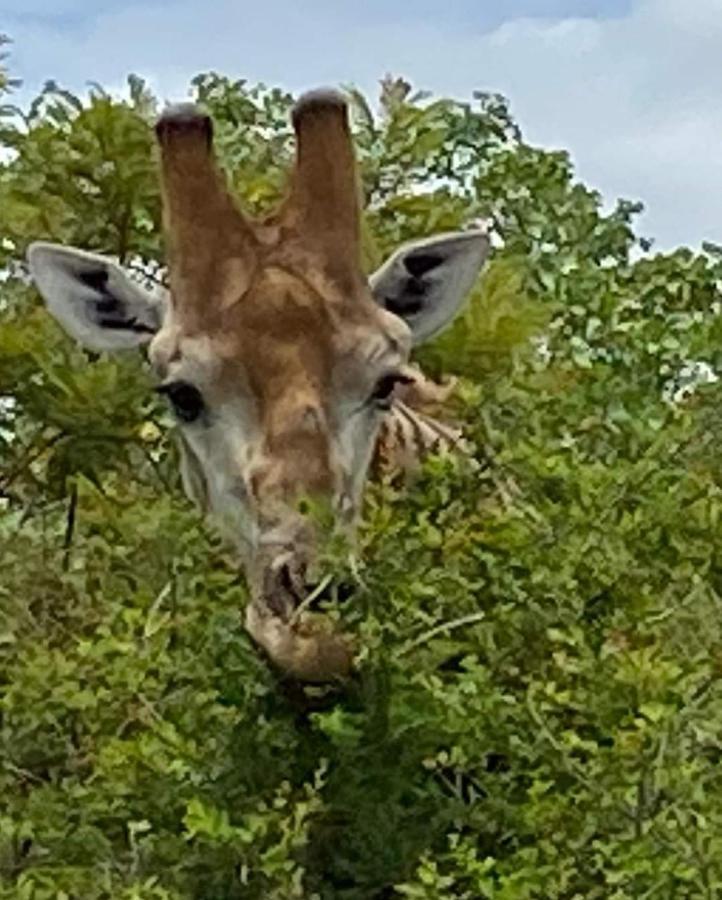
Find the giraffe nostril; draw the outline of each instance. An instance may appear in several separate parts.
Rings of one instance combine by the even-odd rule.
[[[267,567],[263,580],[263,597],[264,601],[273,614],[285,620],[291,616],[294,610],[303,598],[303,589],[299,582],[299,578],[290,561],[284,561]]]
[[[280,587],[289,594],[294,596],[297,594],[295,580],[292,574],[291,567],[286,563],[281,566],[278,572],[278,579]]]

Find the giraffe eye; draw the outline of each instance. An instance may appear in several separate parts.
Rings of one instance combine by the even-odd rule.
[[[190,423],[196,420],[204,410],[205,405],[201,393],[192,385],[186,382],[174,382],[160,386],[157,390],[168,398],[176,416],[183,422]]]
[[[411,380],[399,373],[389,373],[380,378],[370,400],[378,407],[384,410],[390,409],[393,398],[395,388],[398,383],[407,383]]]

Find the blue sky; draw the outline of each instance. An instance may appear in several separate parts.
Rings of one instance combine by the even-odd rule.
[[[379,79],[390,71],[433,93],[468,99],[474,89],[496,90],[507,95],[528,141],[570,150],[580,177],[600,190],[610,204],[619,196],[642,200],[648,208],[641,225],[660,247],[722,239],[722,71],[718,60],[722,37],[722,0],[342,0],[147,0],[121,3],[113,0],[0,0],[0,28],[14,39],[12,70],[26,82],[19,100],[32,96],[49,77],[78,91],[91,79],[120,90],[129,71],[145,76],[163,99],[183,99],[191,76],[207,69],[300,90],[323,84],[354,84],[375,96]]]

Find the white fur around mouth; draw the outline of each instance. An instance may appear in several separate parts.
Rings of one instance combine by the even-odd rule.
[[[346,680],[351,673],[354,653],[351,639],[336,630],[329,617],[299,609],[287,620],[270,610],[267,604],[252,600],[246,608],[245,627],[256,643],[265,650],[272,662],[286,676],[305,682],[322,684]]]

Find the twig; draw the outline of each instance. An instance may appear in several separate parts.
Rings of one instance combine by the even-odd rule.
[[[289,620],[289,627],[293,627],[298,621],[302,612],[309,607],[318,596],[322,593],[332,580],[332,576],[328,574],[303,601],[296,609]]]
[[[8,473],[0,484],[0,489],[5,491],[15,479],[25,471],[42,453],[50,448],[65,436],[65,432],[62,431],[41,442],[39,446],[32,446],[34,439],[31,443],[28,451],[15,468]]]
[[[168,281],[162,275],[160,276],[148,270],[141,265],[133,262],[124,262],[124,268],[136,273],[145,279],[156,285],[168,289]]]
[[[526,705],[532,719],[545,739],[558,754],[565,770],[589,791],[593,792],[593,786],[582,769],[557,740],[551,731],[535,704],[532,695],[531,685],[526,695]]]
[[[63,544],[64,553],[62,567],[64,572],[68,570],[70,558],[70,551],[73,539],[75,527],[78,497],[78,492],[77,483],[72,484],[67,513],[65,534]]]
[[[430,629],[408,644],[399,651],[399,656],[405,655],[436,637],[437,635],[447,633],[458,628],[478,622],[484,619],[486,614],[482,611],[440,624]]]

